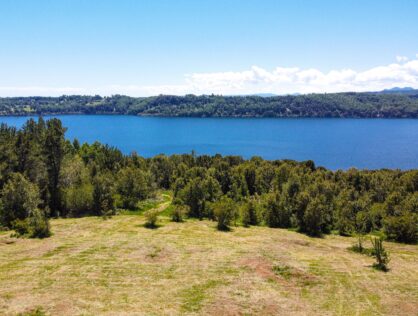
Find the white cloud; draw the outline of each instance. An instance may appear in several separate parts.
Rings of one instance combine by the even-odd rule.
[[[409,60],[409,58],[405,56],[396,56],[396,58],[397,62],[402,63],[400,62],[405,62]]]
[[[72,94],[99,94],[103,95],[122,94],[134,96],[145,96],[163,94],[169,94],[182,95],[190,93],[197,94],[211,94],[211,93],[228,95],[237,94],[272,93],[280,94],[297,93],[360,91],[377,91],[388,88],[397,87],[409,87],[418,88],[418,54],[416,59],[410,60],[397,57],[398,62],[387,65],[374,67],[363,71],[356,71],[352,69],[342,69],[323,72],[315,68],[303,69],[295,67],[278,67],[272,70],[267,70],[260,67],[254,66],[247,70],[232,72],[194,73],[185,75],[183,82],[173,85],[154,85],[150,86],[136,85],[113,85],[89,88],[55,87],[0,87],[0,95],[6,96],[21,95],[49,95]]]

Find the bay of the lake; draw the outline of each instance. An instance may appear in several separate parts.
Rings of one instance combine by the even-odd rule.
[[[70,139],[77,138],[81,143],[99,141],[118,148],[127,154],[136,151],[140,156],[149,157],[162,153],[169,154],[189,153],[193,150],[198,154],[206,154],[239,155],[247,158],[258,156],[271,160],[277,159],[312,160],[318,165],[333,169],[346,169],[352,167],[372,169],[385,168],[394,168],[407,169],[418,168],[418,119],[296,119],[238,118],[168,118],[113,115],[57,115],[68,129],[66,135]],[[6,117],[0,117],[0,122],[20,128],[29,117]]]

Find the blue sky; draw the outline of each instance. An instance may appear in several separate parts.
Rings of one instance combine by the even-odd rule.
[[[96,94],[108,95],[118,93],[133,95],[204,93],[236,94],[262,92],[281,93],[339,91],[361,91],[396,86],[418,86],[418,0],[348,0],[344,1],[316,0],[206,0],[145,0],[1,0],[0,7],[0,96],[25,95]]]

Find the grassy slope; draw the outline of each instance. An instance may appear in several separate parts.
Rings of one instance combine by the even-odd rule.
[[[392,255],[391,272],[385,273],[371,269],[372,258],[347,251],[353,240],[336,236],[328,236],[323,239],[314,239],[291,231],[261,227],[244,228],[238,227],[227,233],[215,231],[214,222],[189,220],[184,223],[171,223],[167,217],[163,217],[160,228],[152,230],[143,227],[143,215],[118,215],[107,221],[97,217],[52,220],[53,237],[44,240],[10,239],[10,233],[0,232],[0,314],[11,315],[41,306],[48,314],[57,315],[198,314],[231,315],[252,314],[273,315],[416,315],[418,311],[418,246],[386,243]]]

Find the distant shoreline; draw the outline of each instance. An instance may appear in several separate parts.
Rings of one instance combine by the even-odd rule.
[[[69,113],[65,112],[63,113],[52,113],[30,114],[0,114],[0,118],[3,117],[33,117],[56,116],[77,116],[81,115],[90,116],[126,116],[148,118],[182,118],[205,119],[275,119],[279,120],[284,119],[334,119],[338,120],[355,119],[366,119],[381,120],[404,119],[411,119],[415,120],[418,119],[418,115],[417,117],[311,117],[303,116],[285,117],[287,116],[279,117],[273,117],[251,116],[175,116],[157,115],[135,114],[113,113],[89,113],[79,112]]]
[[[346,93],[294,95],[263,97],[259,96],[248,96],[190,95],[182,96],[164,95],[149,97],[134,97],[115,95],[110,97],[92,96],[81,96],[77,95],[56,97],[18,97],[0,98],[0,116],[78,115],[89,115],[93,114],[106,115],[130,115],[148,117],[196,117],[205,118],[209,117],[220,118],[224,117],[231,118],[418,118],[418,92],[410,93]]]

